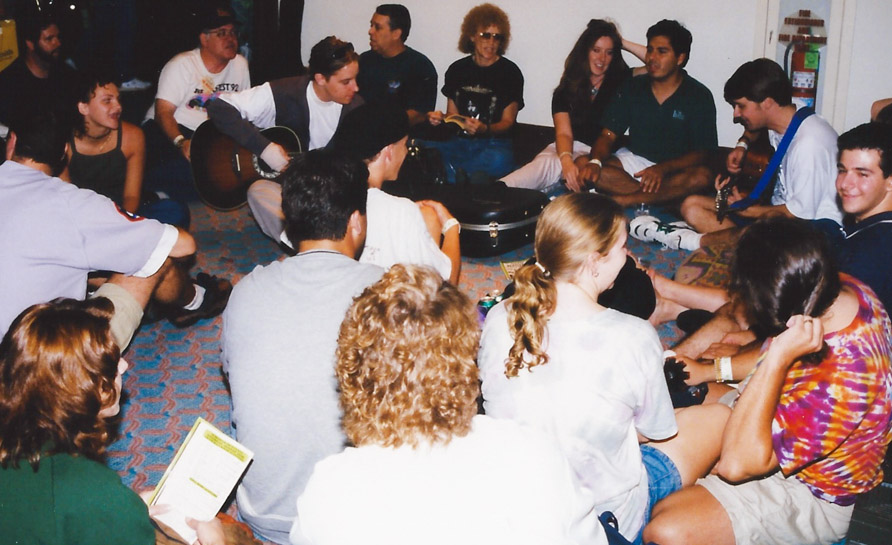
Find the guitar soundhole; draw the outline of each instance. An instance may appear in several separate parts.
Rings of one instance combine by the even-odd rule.
[[[252,160],[253,166],[255,170],[262,178],[270,180],[274,179],[279,176],[280,172],[272,169],[263,161],[256,155],[252,155]]]

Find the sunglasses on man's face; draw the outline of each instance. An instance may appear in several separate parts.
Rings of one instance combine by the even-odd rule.
[[[477,35],[484,40],[488,40],[493,39],[499,42],[503,41],[504,35],[500,33],[481,32]]]

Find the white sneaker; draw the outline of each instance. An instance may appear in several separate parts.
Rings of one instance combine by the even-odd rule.
[[[119,90],[122,92],[142,91],[151,87],[151,83],[141,80],[137,78],[133,78],[121,84]]]
[[[634,238],[647,242],[657,242],[670,249],[681,249],[693,251],[699,248],[701,235],[692,229],[690,225],[683,221],[678,221],[669,223],[663,222],[654,216],[643,215],[630,220],[630,235]]]
[[[630,233],[633,238],[646,242],[652,242],[656,240],[655,235],[661,224],[659,219],[650,215],[642,215],[636,217],[630,221]]]
[[[689,251],[693,251],[699,248],[702,235],[696,232],[690,225],[683,221],[677,221],[669,223],[661,223],[654,235],[656,241],[671,249],[681,249]]]

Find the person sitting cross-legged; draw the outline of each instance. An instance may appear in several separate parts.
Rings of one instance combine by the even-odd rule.
[[[461,120],[461,130],[446,139],[428,139],[419,141],[423,146],[437,148],[441,152],[448,182],[462,181],[463,174],[473,180],[501,177],[514,170],[515,165],[511,138],[518,113],[524,106],[523,93],[524,77],[519,67],[504,56],[512,38],[509,16],[500,8],[489,2],[473,7],[463,19],[458,47],[461,52],[469,55],[452,63],[444,74],[444,84],[441,90],[446,97],[447,107],[445,112],[437,110],[426,113],[430,126],[442,126],[449,120]]]
[[[684,68],[690,58],[692,33],[675,20],[662,20],[648,28],[646,53],[644,58],[647,74],[629,78],[617,91],[604,113],[601,131],[588,154],[575,158],[579,173],[575,182],[568,180],[568,188],[577,192],[588,186],[593,186],[600,192],[609,194],[623,206],[675,200],[708,187],[712,172],[706,165],[709,155],[717,146],[715,103],[711,93],[705,86],[687,74]],[[628,145],[611,154],[617,139],[628,130]]]
[[[620,532],[629,540],[638,540],[655,501],[707,474],[719,455],[719,440],[728,409],[718,405],[689,407],[674,412],[663,370],[663,351],[657,334],[647,321],[603,306],[598,297],[613,284],[627,262],[625,217],[622,208],[609,197],[585,192],[560,196],[545,207],[536,228],[534,264],[524,266],[515,273],[515,294],[491,309],[484,325],[478,361],[486,414],[532,426],[548,434],[560,446],[581,481],[586,500],[597,513],[612,511],[618,519]]]
[[[589,154],[593,143],[600,133],[605,110],[623,82],[630,77],[644,73],[644,67],[630,69],[623,58],[621,49],[629,51],[643,60],[645,47],[622,39],[614,23],[600,19],[591,19],[567,56],[559,84],[552,94],[552,116],[555,129],[555,142],[544,149],[529,163],[502,178],[506,185],[549,191],[563,179],[569,187],[577,187],[580,168],[574,161],[578,158]]]
[[[654,506],[653,519],[644,530],[644,539],[666,545],[757,543],[784,545],[792,543],[832,544],[846,537],[856,498],[879,484],[883,478],[881,464],[892,435],[892,322],[873,291],[855,278],[839,273],[823,236],[801,220],[790,218],[767,218],[748,227],[740,238],[732,271],[732,290],[751,326],[768,338],[761,348],[757,366],[740,386],[722,437],[721,454],[713,474],[670,496]]]
[[[151,300],[162,305],[173,325],[184,327],[219,314],[226,304],[232,286],[228,281],[200,273],[194,282],[190,281],[187,272],[196,252],[196,243],[190,234],[173,226],[127,213],[106,197],[89,190],[79,188],[54,176],[60,173],[65,161],[67,143],[72,131],[51,113],[41,113],[14,129],[7,144],[7,160],[0,167],[0,277],[10,280],[0,284],[0,332],[4,332],[17,314],[30,305],[61,297],[81,299],[87,296],[88,274],[99,273],[94,282],[106,281],[94,293],[110,298],[116,304],[112,328],[123,351],[142,320],[144,308]]]
[[[805,109],[798,110],[792,102],[792,86],[783,69],[774,61],[762,58],[745,63],[729,78],[724,87],[724,99],[733,106],[735,120],[744,125],[745,131],[737,145],[727,157],[727,170],[733,174],[739,173],[750,144],[762,133],[767,132],[769,141],[777,149],[786,138],[792,136],[777,168],[777,179],[772,191],[765,190],[765,197],[771,196],[767,205],[753,196],[754,202],[745,207],[744,195],[735,186],[728,197],[729,213],[721,220],[717,217],[715,197],[693,194],[682,201],[681,212],[685,222],[663,223],[651,216],[640,216],[629,225],[632,236],[645,241],[655,240],[669,247],[692,251],[702,247],[736,242],[742,227],[759,218],[781,216],[841,223],[842,215],[837,203],[833,185],[835,175],[837,133],[824,118]],[[729,182],[720,178],[716,182],[717,188]]]
[[[238,51],[238,32],[231,8],[216,0],[205,0],[200,6],[195,33],[197,48],[177,54],[165,64],[159,76],[156,96],[143,121],[147,148],[146,171],[146,186],[153,191],[161,191],[180,201],[196,200],[197,195],[193,185],[192,170],[190,165],[192,136],[198,127],[208,119],[207,104],[220,94],[243,91],[251,87],[248,62]]]
[[[232,419],[237,439],[255,452],[254,460],[237,491],[239,514],[260,536],[277,543],[288,543],[288,533],[296,515],[295,504],[316,462],[343,449],[345,439],[341,427],[334,372],[334,359],[338,330],[353,297],[382,276],[383,268],[355,261],[366,236],[367,184],[368,172],[363,163],[316,149],[298,157],[281,178],[286,231],[298,254],[254,269],[237,284],[223,318],[222,340],[223,364],[232,395]]]

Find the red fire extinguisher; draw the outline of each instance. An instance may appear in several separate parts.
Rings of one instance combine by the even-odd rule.
[[[818,73],[820,61],[820,54],[817,48],[810,44],[802,43],[792,43],[787,47],[793,49],[791,61],[788,73],[792,84],[792,94],[794,102],[801,106],[815,107],[817,95]]]

